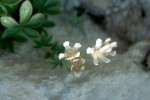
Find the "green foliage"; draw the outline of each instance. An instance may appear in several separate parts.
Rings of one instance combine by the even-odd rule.
[[[77,16],[77,14],[78,13],[74,12],[70,14],[69,19],[68,19],[70,24],[72,25],[70,26],[77,28],[81,28],[82,27],[84,22],[84,18],[81,16]]]
[[[37,9],[39,12],[48,14],[55,15],[60,14],[60,11],[61,13],[59,6],[60,8],[60,0],[31,0],[33,3],[33,7]]]
[[[32,38],[34,38],[38,37],[39,33],[39,32],[31,28],[23,28],[24,33],[28,36]]]
[[[0,0],[0,16],[5,16],[9,13],[7,12],[12,12],[12,9],[16,7],[13,6],[17,4],[22,0]]]
[[[5,15],[7,15],[7,11],[5,7],[1,4],[0,5],[0,16]]]
[[[33,47],[38,48],[43,47],[47,47],[51,46],[51,43],[50,43],[52,40],[52,36],[48,36],[48,34],[47,33],[43,31],[40,37],[35,39],[34,38],[34,43],[37,44]]]
[[[20,21],[18,21],[22,24],[28,21],[32,14],[33,10],[32,6],[30,2],[31,1],[26,0],[28,1],[23,2],[20,8]]]
[[[44,14],[40,13],[36,13],[38,14],[33,15],[26,25],[26,26],[34,28],[40,27],[45,21],[45,17]]]
[[[15,21],[16,20],[11,17],[5,16],[3,17],[1,17],[1,23],[4,27],[8,28],[12,28],[18,26],[18,23]]]
[[[59,66],[60,67],[62,68],[63,66],[63,62],[56,57],[56,58],[51,59],[47,60],[48,62],[49,63],[53,65],[54,66],[50,69],[53,69]]]
[[[20,2],[22,0],[0,0],[1,3],[7,5],[14,5]]]
[[[54,27],[55,25],[56,24],[52,21],[47,21],[44,23],[44,27]]]
[[[57,67],[58,66],[62,67],[63,63],[58,58],[58,54],[64,50],[63,46],[59,44],[56,42],[52,41],[52,36],[49,36],[47,32],[46,30],[45,32],[45,27],[53,27],[56,25],[55,24],[52,20],[48,20],[47,16],[48,17],[50,15],[56,15],[60,13],[60,0],[23,0],[20,2],[21,0],[0,0],[0,17],[1,25],[0,34],[0,48],[5,49],[11,52],[14,52],[14,46],[16,42],[25,42],[29,39],[33,40],[34,44],[36,44],[32,47],[39,48],[48,48],[46,49],[50,50],[45,53],[45,58],[48,62],[54,66],[53,68]],[[19,15],[19,20],[18,21],[18,17]],[[18,10],[16,9],[19,9],[19,12]]]
[[[19,30],[19,28],[10,28],[6,29],[3,33],[2,38],[7,38],[15,36]]]

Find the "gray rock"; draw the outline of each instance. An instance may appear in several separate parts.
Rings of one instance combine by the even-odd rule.
[[[150,16],[150,10],[149,12],[150,6],[150,1],[148,0],[139,0],[139,2],[144,11],[146,15],[146,16]]]
[[[150,23],[149,25],[150,21],[149,13],[150,1],[148,0],[106,0],[105,2],[102,0],[67,0],[63,0],[64,2],[64,6],[63,6],[66,12],[70,13],[71,12],[75,9],[73,8],[77,8],[81,6],[84,8],[85,12],[86,13],[92,18],[95,23],[99,24],[106,29],[103,30],[109,31],[111,33],[115,33],[120,37],[121,37],[129,42],[133,42],[140,41],[145,39],[150,38]],[[103,6],[104,5],[106,6]]]
[[[82,73],[80,78],[75,78],[71,73],[67,73],[64,69],[56,69],[51,71],[47,69],[49,69],[49,65],[42,61],[40,51],[33,51],[28,44],[24,45],[18,47],[18,51],[14,54],[6,54],[0,57],[0,100],[92,100],[90,99],[99,100],[128,100],[126,99],[135,100],[149,100],[150,96],[150,85],[149,87],[150,79],[150,74],[143,71],[141,62],[145,55],[149,46],[149,42],[144,42],[144,41],[136,44],[131,47],[128,51],[123,54],[119,54],[115,57],[111,58],[111,62],[108,64],[101,63],[99,66],[94,66],[92,61],[86,61],[85,69]],[[26,55],[30,53],[32,55]],[[81,42],[85,43],[84,41]]]
[[[149,23],[150,21],[148,9],[150,3],[148,3],[148,0],[140,0],[140,2],[137,1],[139,0],[114,0],[114,3],[113,0],[110,6],[106,11],[107,17],[107,30],[109,30],[116,33],[120,36],[124,38],[126,40],[130,42],[134,42],[138,41],[143,40],[150,37],[150,33],[149,35],[150,29],[149,30],[150,25]]]
[[[150,69],[150,49],[148,53],[147,60],[146,59],[147,63],[146,61],[148,69],[149,71]]]

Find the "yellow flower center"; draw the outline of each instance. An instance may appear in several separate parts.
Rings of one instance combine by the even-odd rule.
[[[102,55],[102,51],[101,53],[98,49],[95,49],[93,55],[92,53],[93,58],[97,58],[101,56]]]
[[[76,52],[74,50],[70,49],[65,52],[66,56],[66,58],[70,58],[75,56]]]
[[[77,61],[73,62],[73,65],[72,70],[76,71],[74,72],[79,72],[83,66],[81,62],[80,61]]]

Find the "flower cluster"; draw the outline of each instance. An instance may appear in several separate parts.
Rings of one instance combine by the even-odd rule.
[[[93,63],[96,65],[98,65],[98,62],[102,62],[109,63],[110,61],[111,60],[106,57],[104,57],[108,55],[115,56],[116,55],[116,51],[112,51],[113,46],[114,47],[117,47],[117,43],[116,42],[108,43],[112,40],[109,38],[108,38],[104,41],[104,44],[101,39],[97,39],[96,42],[95,46],[91,48],[92,47],[88,47],[87,50],[87,54],[91,54],[91,55],[93,59]]]
[[[117,47],[117,42],[114,42],[110,43],[111,39],[109,38],[107,38],[103,43],[101,39],[97,39],[96,42],[95,46],[91,47],[88,47],[86,51],[88,55],[89,53],[93,59],[93,63],[96,65],[98,65],[98,61],[99,62],[109,63],[110,61],[111,60],[106,57],[106,56],[111,55],[109,56],[114,56],[116,55],[116,51],[112,51],[113,48],[116,47]],[[84,60],[81,56],[80,58],[80,51],[79,53],[78,49],[81,48],[81,44],[79,43],[75,43],[73,47],[70,46],[69,41],[65,41],[63,44],[64,48],[65,46],[65,51],[64,53],[60,53],[59,55],[59,59],[63,59],[64,58],[66,60],[71,62],[70,70],[73,71],[75,76],[78,77],[80,76],[81,69],[82,71],[84,68],[85,58]]]
[[[65,52],[64,53],[60,53],[59,55],[59,59],[63,59],[63,57],[66,61],[67,60],[71,62],[70,70],[73,71],[75,76],[78,77],[80,76],[80,71],[84,69],[84,67],[85,59],[81,58],[80,55],[80,51],[79,53],[78,49],[81,48],[81,44],[79,43],[74,43],[76,44],[72,47],[70,46],[69,41],[65,41],[63,44],[63,45],[65,48]]]

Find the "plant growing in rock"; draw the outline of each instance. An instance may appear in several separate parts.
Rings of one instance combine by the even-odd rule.
[[[51,27],[55,26],[54,22],[50,20],[48,20],[48,16],[51,15],[56,15],[60,13],[60,9],[59,8],[60,4],[60,0],[30,0],[32,1],[27,0],[23,1],[19,0],[1,0],[0,3],[0,19],[1,23],[0,36],[0,47],[9,51],[14,52],[14,46],[16,42],[26,42],[27,40],[31,40],[35,43],[34,47],[37,48],[45,48],[49,51],[46,51],[45,56],[46,60],[51,64],[53,65],[52,69],[57,67],[58,66],[63,67],[63,65],[67,66],[68,70],[73,72],[75,76],[79,77],[80,76],[80,72],[84,69],[85,59],[85,58],[80,56],[79,48],[81,48],[81,44],[79,43],[75,43],[74,46],[70,46],[70,45],[69,41],[64,42],[63,45],[57,43],[52,41],[52,36],[49,36],[49,35],[45,29],[47,27]],[[93,59],[93,63],[98,66],[98,62],[102,61],[106,63],[110,63],[110,59],[106,58],[105,56],[109,55],[114,56],[116,55],[116,51],[112,51],[112,48],[117,46],[116,42],[109,43],[111,39],[107,38],[103,43],[101,39],[97,39],[96,41],[96,45],[92,47],[93,48],[89,47],[87,49],[87,54],[90,54]],[[77,17],[75,13],[73,13],[73,15],[69,18],[70,24],[71,22],[72,27],[81,28],[82,25],[84,21],[82,17]]]
[[[78,77],[80,76],[81,69],[82,71],[84,68],[85,59],[84,58],[80,56],[80,51],[79,53],[78,49],[81,48],[81,44],[79,43],[74,43],[76,44],[72,47],[70,46],[69,41],[65,41],[63,44],[63,45],[65,48],[65,49],[64,53],[60,53],[59,55],[59,59],[62,60],[62,59],[68,62],[68,63],[65,64],[70,71],[73,71],[75,76]],[[109,63],[110,61],[111,60],[104,56],[106,56],[111,55],[109,56],[114,56],[116,55],[116,51],[112,51],[113,48],[116,47],[117,47],[117,42],[108,43],[112,40],[109,38],[107,38],[103,43],[101,39],[97,39],[96,42],[95,47],[94,45],[91,49],[91,47],[88,47],[86,51],[88,55],[89,53],[93,59],[93,61],[94,65],[98,65],[98,61],[99,62]]]
[[[86,35],[83,29],[82,28],[85,21],[84,17],[82,16],[78,16],[77,12],[73,11],[74,12],[70,13],[68,20],[69,23],[71,28],[70,27],[70,32],[68,33],[72,33],[75,28],[80,30],[85,37]]]
[[[33,46],[36,48],[41,48],[43,47],[49,49],[49,51],[45,53],[45,58],[51,60],[51,64],[54,64],[54,66],[58,66],[58,65],[62,66],[62,64],[59,60],[57,56],[60,52],[64,50],[63,46],[57,43],[52,41],[52,36],[49,36],[46,30],[44,29],[47,27],[51,27],[55,26],[54,22],[50,20],[48,20],[48,16],[51,15],[56,15],[60,13],[60,1],[58,0],[24,0],[26,1],[20,0],[1,0],[0,3],[0,18],[1,22],[0,37],[0,48],[2,48],[11,52],[14,52],[14,46],[16,42],[26,42],[27,40],[31,40],[33,41],[35,45]]]

